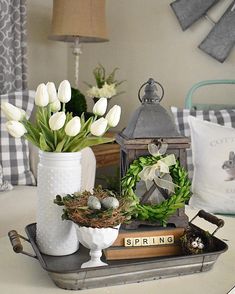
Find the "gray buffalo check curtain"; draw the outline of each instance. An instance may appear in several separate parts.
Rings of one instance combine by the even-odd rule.
[[[27,78],[26,45],[26,0],[0,0],[0,94],[3,94],[22,90],[27,88]]]

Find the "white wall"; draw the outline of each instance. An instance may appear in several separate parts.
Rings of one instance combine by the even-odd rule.
[[[27,22],[28,38],[27,42],[28,46],[28,71],[29,89],[35,89],[39,83],[50,81],[54,81],[58,85],[60,81],[68,77],[67,43],[51,41],[47,39],[50,31],[50,27],[52,12],[52,8],[53,0],[27,0]]]
[[[84,92],[87,88],[81,81],[94,82],[92,71],[99,61],[109,70],[117,66],[120,68],[117,77],[128,81],[121,87],[126,93],[117,97],[111,102],[121,104],[123,112],[122,121],[119,126],[119,130],[127,124],[129,116],[139,104],[137,97],[137,93],[140,86],[150,77],[152,77],[164,85],[165,91],[165,98],[162,104],[167,107],[171,105],[182,106],[186,93],[191,86],[198,81],[208,79],[231,78],[235,78],[235,47],[228,59],[222,64],[204,53],[197,47],[206,36],[211,29],[211,25],[207,20],[203,19],[199,21],[186,31],[182,31],[169,5],[174,0],[106,0],[107,10],[107,18],[110,42],[98,44],[84,44],[80,65],[80,87]],[[226,96],[229,102],[233,100],[235,88],[221,86],[221,90],[218,94],[213,86],[213,97],[218,96],[219,100]],[[225,0],[215,7],[209,14],[216,19],[223,13],[223,9],[220,4],[228,4],[232,0]],[[68,65],[69,77],[72,82],[74,78],[73,71],[73,62],[71,50],[69,48],[68,53]],[[93,103],[89,101],[90,109]],[[207,95],[203,93],[203,98]],[[42,55],[45,59],[46,54]]]

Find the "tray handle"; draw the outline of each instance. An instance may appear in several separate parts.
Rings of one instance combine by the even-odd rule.
[[[213,224],[217,225],[217,227],[211,235],[213,236],[218,230],[224,226],[224,220],[221,219],[203,210],[201,210],[191,219],[190,224],[197,216],[201,218],[202,218],[207,221]]]
[[[23,254],[37,259],[36,255],[34,255],[30,253],[26,252],[23,250],[23,246],[21,242],[20,238],[30,243],[30,241],[22,235],[18,234],[16,230],[12,230],[8,232],[8,236],[10,240],[12,246],[15,253],[21,253]]]

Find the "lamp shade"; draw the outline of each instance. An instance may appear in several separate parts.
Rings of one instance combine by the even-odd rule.
[[[53,40],[68,42],[74,42],[75,39],[79,38],[79,43],[90,42],[101,42],[108,41],[107,36],[106,22],[105,11],[105,0],[53,0],[53,13],[51,31],[49,38]]]

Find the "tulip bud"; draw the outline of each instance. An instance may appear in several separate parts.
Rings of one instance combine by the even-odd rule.
[[[6,122],[6,126],[7,130],[11,136],[16,137],[14,138],[19,138],[24,135],[27,131],[22,123],[18,122],[19,121],[9,120],[11,121]]]
[[[58,112],[61,108],[61,103],[58,99],[56,100],[50,104],[51,108],[51,110],[53,113]]]
[[[52,103],[56,101],[57,99],[58,101],[57,94],[57,93],[55,85],[53,82],[48,82],[46,85],[48,94],[49,96],[49,102]]]
[[[1,108],[3,111],[8,120],[21,121],[25,116],[25,111],[7,102],[3,102],[1,105]]]
[[[81,126],[80,118],[77,116],[74,117],[66,124],[65,129],[65,133],[69,136],[73,137],[77,135],[80,132]]]
[[[103,97],[99,99],[95,104],[93,108],[93,112],[95,115],[102,116],[105,114],[107,107],[107,98],[103,98]]]
[[[43,83],[41,84],[37,87],[37,88],[35,96],[35,103],[37,106],[44,107],[48,105],[49,101],[49,96],[48,94],[46,85]]]
[[[106,116],[106,118],[108,121],[108,125],[111,127],[116,127],[118,124],[120,120],[121,112],[121,107],[117,105],[114,105],[109,111]]]
[[[71,88],[70,84],[68,80],[65,80],[61,82],[58,89],[58,99],[63,103],[68,103],[66,102],[70,101],[71,97]]]
[[[101,136],[105,133],[107,126],[108,122],[107,119],[106,119],[102,117],[102,118],[99,119],[91,124],[90,131],[92,135],[97,136]]]
[[[49,121],[49,125],[51,129],[51,130],[55,131],[61,129],[64,125],[66,118],[66,116],[64,112],[56,112],[58,113],[54,113],[50,118]]]

